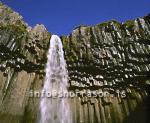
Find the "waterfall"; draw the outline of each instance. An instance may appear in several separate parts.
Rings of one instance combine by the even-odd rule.
[[[55,92],[55,94],[57,94],[61,92],[67,92],[68,73],[66,67],[66,63],[64,57],[64,53],[62,43],[60,38],[56,35],[52,35],[50,42],[50,46],[47,57],[48,58],[46,68],[46,75],[44,83],[43,91],[48,94],[49,93],[53,94],[51,93]],[[72,123],[71,113],[69,104],[68,99],[60,96],[59,98],[58,96],[49,98],[46,96],[45,96],[41,98],[40,105],[40,115],[41,113],[40,119],[40,123]]]

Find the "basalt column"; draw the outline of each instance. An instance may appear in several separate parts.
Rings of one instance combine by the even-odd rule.
[[[67,120],[71,119],[72,116],[73,123],[148,123],[150,122],[147,115],[149,114],[149,103],[150,71],[150,14],[144,17],[122,23],[113,20],[111,21],[93,26],[80,26],[76,28],[67,36],[60,36],[63,44],[64,58],[66,61],[66,65],[68,72],[68,83],[65,82],[65,87],[68,86],[67,91],[71,92],[78,93],[76,96],[68,99],[70,106],[71,116],[67,116]],[[42,104],[41,97],[31,97],[30,94],[45,89],[45,78],[47,77],[45,69],[48,61],[47,55],[49,51],[49,46],[51,37],[51,33],[48,32],[44,26],[38,24],[32,28],[25,23],[20,15],[4,5],[0,3],[0,123],[37,123],[37,119],[40,119],[39,110]],[[103,96],[104,93],[109,93],[109,96]],[[52,117],[58,120],[60,115],[55,116],[57,117]],[[59,49],[59,44],[54,48]],[[86,94],[92,94],[91,97]],[[56,77],[60,78],[60,75]],[[99,95],[95,95],[96,92]]]

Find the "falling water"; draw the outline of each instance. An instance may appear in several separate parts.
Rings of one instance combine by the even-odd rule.
[[[47,57],[48,59],[46,67],[46,75],[43,90],[46,93],[51,93],[55,92],[55,95],[57,91],[57,94],[63,90],[63,92],[67,92],[67,85],[68,73],[66,67],[66,61],[65,63],[63,48],[62,43],[60,39],[57,35],[52,35],[50,42],[50,46]],[[58,97],[54,98],[54,97],[49,98],[44,96],[45,97],[41,98],[40,107],[40,115],[41,113],[40,123],[72,123],[71,113],[70,110],[69,103],[67,98],[62,98]]]

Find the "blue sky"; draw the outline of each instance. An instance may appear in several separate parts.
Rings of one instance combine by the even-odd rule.
[[[40,24],[44,24],[48,31],[59,35],[65,35],[71,33],[72,30],[77,26],[82,25],[80,24],[87,25],[93,25],[107,21],[113,19],[123,22],[127,20],[132,19],[139,17],[141,17],[150,13],[150,1],[148,0],[0,0],[4,3],[10,7],[14,10],[18,12],[23,16],[25,21],[32,27],[38,23]]]

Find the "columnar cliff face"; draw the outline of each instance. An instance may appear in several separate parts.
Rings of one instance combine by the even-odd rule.
[[[122,24],[115,21],[112,21],[91,27],[85,26],[81,26],[77,28],[67,37],[63,37],[65,46],[66,54],[66,58],[68,66],[70,79],[69,82],[70,86],[70,90],[77,90],[81,92],[98,90],[100,92],[109,92],[112,97],[98,98],[88,98],[85,96],[79,95],[79,98],[76,98],[75,104],[72,103],[74,115],[76,120],[75,122],[94,123],[108,123],[137,122],[146,123],[146,112],[144,113],[145,119],[141,112],[136,114],[134,111],[148,95],[147,91],[150,83],[150,66],[149,62],[150,50],[150,16],[145,16],[147,17],[137,19],[132,21],[127,21],[126,23]],[[120,97],[116,96],[116,92],[120,92]],[[136,117],[140,114],[141,121]],[[129,118],[133,113],[135,118]],[[123,92],[127,96],[124,98]],[[128,120],[125,119],[128,117]],[[78,107],[78,109],[75,108]]]
[[[37,25],[33,28],[29,27],[23,22],[22,18],[18,13],[14,12],[10,9],[4,5],[0,5],[0,61],[0,122],[8,123],[10,122],[12,123],[21,122],[26,108],[27,104],[30,105],[30,101],[28,95],[27,95],[30,89],[36,88],[36,89],[40,88],[41,89],[43,82],[43,78],[45,74],[44,71],[44,67],[47,60],[46,59],[46,55],[49,45],[50,33],[48,33],[43,25]],[[36,106],[36,101],[31,103],[31,107],[33,106],[32,105]],[[36,111],[33,112],[37,112],[35,108],[34,107],[32,108]]]
[[[133,123],[147,123],[146,110],[142,107],[146,107],[147,98],[149,97],[148,91],[150,83],[150,66],[149,62],[150,50],[150,17],[149,15],[139,19],[128,21],[122,24],[115,21],[111,21],[93,26],[82,26],[75,28],[69,36],[60,36],[63,42],[69,75],[68,90],[81,93],[78,96],[70,99],[71,108],[73,113],[73,117],[74,123],[122,123],[126,122]],[[1,4],[0,7],[0,123],[35,123],[39,115],[39,102],[40,98],[33,98],[29,97],[30,90],[34,91],[42,89],[45,75],[44,68],[47,61],[46,55],[49,47],[49,40],[51,35],[43,25],[37,25],[33,28],[30,27],[23,21],[21,16],[7,7]],[[97,97],[93,95],[92,97],[88,98],[87,95],[81,95],[85,92],[93,92],[95,91],[102,93],[107,92],[112,96],[110,97]],[[118,97],[118,91],[120,95]]]

